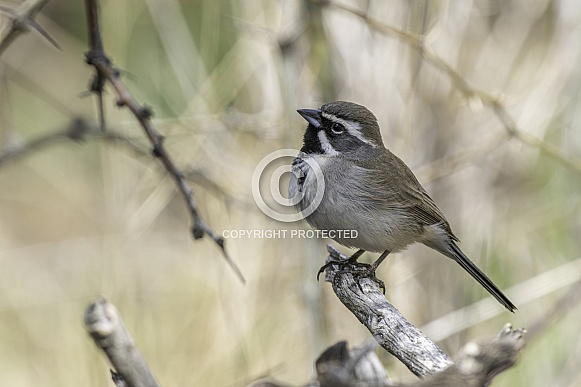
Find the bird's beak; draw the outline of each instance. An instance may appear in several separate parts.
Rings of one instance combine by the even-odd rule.
[[[300,109],[296,111],[308,122],[308,123],[312,125],[316,128],[319,128],[321,125],[321,120],[322,118],[321,114],[321,110],[317,109]]]

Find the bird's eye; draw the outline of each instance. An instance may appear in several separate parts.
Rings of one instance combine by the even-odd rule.
[[[331,127],[331,129],[332,133],[337,135],[342,134],[345,130],[344,126],[342,124],[338,123],[333,123]]]

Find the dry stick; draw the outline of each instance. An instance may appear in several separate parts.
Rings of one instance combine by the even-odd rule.
[[[223,238],[218,235],[209,227],[205,223],[199,214],[193,198],[193,191],[188,184],[182,172],[177,168],[163,145],[163,137],[155,128],[151,120],[152,112],[151,108],[145,105],[140,105],[133,97],[128,89],[119,78],[119,71],[113,68],[111,62],[104,53],[99,24],[97,0],[86,0],[88,22],[90,51],[86,53],[86,62],[96,68],[96,75],[92,85],[103,84],[107,80],[117,92],[117,105],[120,107],[124,106],[128,108],[139,122],[153,146],[153,153],[162,163],[174,180],[188,207],[193,223],[191,230],[194,239],[201,239],[206,233],[220,248],[224,257],[241,281],[245,283],[242,273],[226,252]]]
[[[365,277],[355,281],[353,274],[357,275],[356,266],[351,272],[343,271],[332,265],[327,268],[326,279],[332,283],[333,289],[339,299],[359,320],[366,327],[381,346],[400,360],[411,372],[420,377],[424,377],[441,371],[450,366],[453,362],[439,347],[402,316],[400,312],[388,302],[378,286],[371,280]],[[328,250],[330,254],[328,260],[336,261],[347,260],[345,256],[329,245]]]
[[[450,78],[455,86],[469,99],[477,99],[491,108],[510,136],[514,137],[525,144],[538,149],[543,154],[558,161],[570,169],[577,172],[581,172],[581,160],[571,157],[555,146],[520,130],[498,97],[489,93],[474,88],[449,64],[435,53],[428,45],[425,40],[425,36],[402,30],[385,24],[371,17],[367,13],[348,6],[336,3],[331,3],[336,7],[344,10],[363,19],[370,28],[388,35],[395,36],[402,41],[417,49],[422,57],[427,61],[447,74]]]
[[[12,18],[12,21],[10,29],[0,44],[0,56],[4,53],[7,48],[14,42],[19,35],[26,32],[31,28],[37,32],[56,48],[60,49],[59,44],[35,21],[35,17],[48,2],[50,0],[41,0],[26,8],[26,7],[30,1],[24,3],[21,8],[21,11],[16,11],[6,7],[0,6],[0,11]]]
[[[116,371],[112,376],[117,385],[126,385],[132,387],[159,387],[147,363],[137,349],[131,336],[124,325],[120,315],[115,306],[104,299],[100,298],[93,302],[87,307],[84,317],[85,327],[87,331],[92,337],[98,347],[104,351]],[[118,377],[121,377],[126,384],[119,384]]]
[[[419,382],[407,386],[410,387],[476,387],[487,386],[491,383],[493,378],[516,363],[521,350],[525,344],[523,336],[527,331],[523,329],[512,329],[511,324],[506,324],[494,339],[475,342],[471,342],[462,347],[455,358],[455,364],[446,369]]]
[[[0,167],[9,162],[17,160],[48,146],[64,141],[74,141],[81,142],[90,138],[99,139],[110,142],[122,144],[140,156],[150,156],[148,152],[141,148],[130,139],[122,134],[111,131],[107,132],[102,132],[93,126],[78,118],[73,120],[66,129],[47,134],[32,140],[22,145],[15,146],[11,146],[0,154]]]

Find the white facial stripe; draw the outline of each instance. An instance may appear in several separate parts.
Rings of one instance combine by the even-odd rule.
[[[361,127],[359,123],[345,120],[335,116],[327,112],[322,112],[322,116],[330,121],[338,123],[344,126],[348,133],[361,141],[374,147],[377,145],[371,141],[364,137],[361,132]]]
[[[320,142],[322,150],[323,150],[326,155],[331,156],[336,156],[339,154],[333,147],[329,141],[326,134],[323,130],[319,130],[318,133],[318,138]]]

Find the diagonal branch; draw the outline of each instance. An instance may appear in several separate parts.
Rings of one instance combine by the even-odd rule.
[[[102,86],[107,82],[114,88],[117,94],[117,106],[126,107],[130,110],[142,127],[153,148],[153,155],[158,158],[174,181],[185,201],[192,219],[191,233],[195,240],[207,235],[220,247],[223,255],[238,277],[244,283],[244,278],[240,270],[227,254],[224,243],[224,239],[212,230],[203,220],[199,214],[193,195],[193,191],[188,184],[184,175],[176,165],[163,145],[164,138],[155,128],[151,119],[153,112],[149,106],[139,104],[132,95],[129,90],[121,80],[119,71],[112,66],[111,62],[104,52],[99,23],[97,0],[86,0],[90,50],[86,54],[86,62],[95,68],[96,72],[92,84],[91,92],[96,90],[92,86],[98,85],[98,95],[102,95]]]
[[[395,37],[418,50],[421,56],[428,62],[448,75],[455,87],[463,93],[467,99],[481,102],[491,108],[510,136],[529,146],[537,149],[543,154],[559,162],[568,168],[581,174],[581,160],[568,155],[557,147],[525,132],[518,127],[502,102],[499,97],[471,86],[456,69],[439,56],[426,42],[425,36],[402,30],[386,24],[370,16],[365,12],[349,6],[337,3],[331,3],[335,7],[344,10],[362,19],[370,28],[387,35]]]

